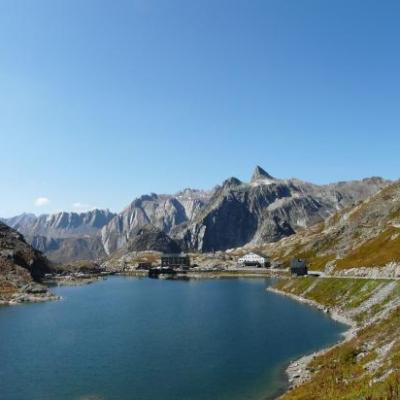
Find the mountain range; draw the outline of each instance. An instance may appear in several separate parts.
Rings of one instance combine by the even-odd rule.
[[[187,189],[172,195],[154,193],[137,198],[118,214],[105,210],[92,210],[85,213],[61,212],[56,214],[36,216],[32,214],[24,214],[11,218],[3,219],[3,222],[22,233],[28,242],[43,252],[54,262],[66,262],[75,260],[104,258],[115,253],[146,250],[211,252],[249,245],[274,242],[302,231],[325,220],[339,211],[351,207],[373,195],[391,182],[375,176],[361,180],[318,185],[295,179],[277,179],[257,165],[249,182],[243,182],[233,176],[209,191]]]

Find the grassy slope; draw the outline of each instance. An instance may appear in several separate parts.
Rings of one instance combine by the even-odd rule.
[[[332,400],[383,400],[400,399],[400,309],[397,305],[400,297],[400,282],[365,279],[338,279],[334,278],[322,279],[308,277],[297,279],[279,281],[276,285],[277,289],[313,300],[328,307],[337,309],[343,313],[353,317],[358,323],[359,329],[356,337],[322,355],[316,357],[309,366],[310,370],[314,372],[312,380],[290,391],[283,396],[284,400],[315,400],[319,399]],[[379,298],[377,304],[370,299]],[[378,297],[377,292],[386,294]]]
[[[392,226],[385,229],[377,236],[367,241],[345,255],[342,259],[338,260],[336,264],[337,268],[342,269],[346,268],[348,265],[357,267],[358,266],[371,267],[379,265],[384,265],[390,262],[400,262],[400,229]]]

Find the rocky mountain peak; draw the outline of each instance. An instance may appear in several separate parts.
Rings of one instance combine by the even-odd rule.
[[[226,179],[223,183],[223,188],[231,188],[236,187],[241,185],[242,183],[239,179],[235,177],[233,177]]]
[[[255,169],[251,178],[251,183],[253,183],[262,180],[267,180],[272,181],[276,179],[272,176],[261,167],[257,165]]]

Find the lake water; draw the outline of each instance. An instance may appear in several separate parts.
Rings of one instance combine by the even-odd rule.
[[[284,368],[291,359],[326,346],[338,340],[345,327],[315,309],[278,295],[264,291],[271,281],[259,278],[211,279],[182,281],[141,278],[113,277],[92,285],[54,288],[54,292],[64,297],[62,301],[6,307],[0,307],[0,398],[6,400],[215,400],[259,400],[269,398],[285,386]]]

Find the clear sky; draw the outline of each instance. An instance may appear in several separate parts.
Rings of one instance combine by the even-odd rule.
[[[378,175],[393,179],[400,177],[400,2],[396,0],[196,0],[0,0],[0,113],[1,185],[0,216],[11,216],[25,211],[39,213],[96,207],[119,211],[135,197],[148,192],[171,193],[186,187],[210,188],[232,175],[247,181],[258,163],[275,177],[294,177],[320,183]]]

